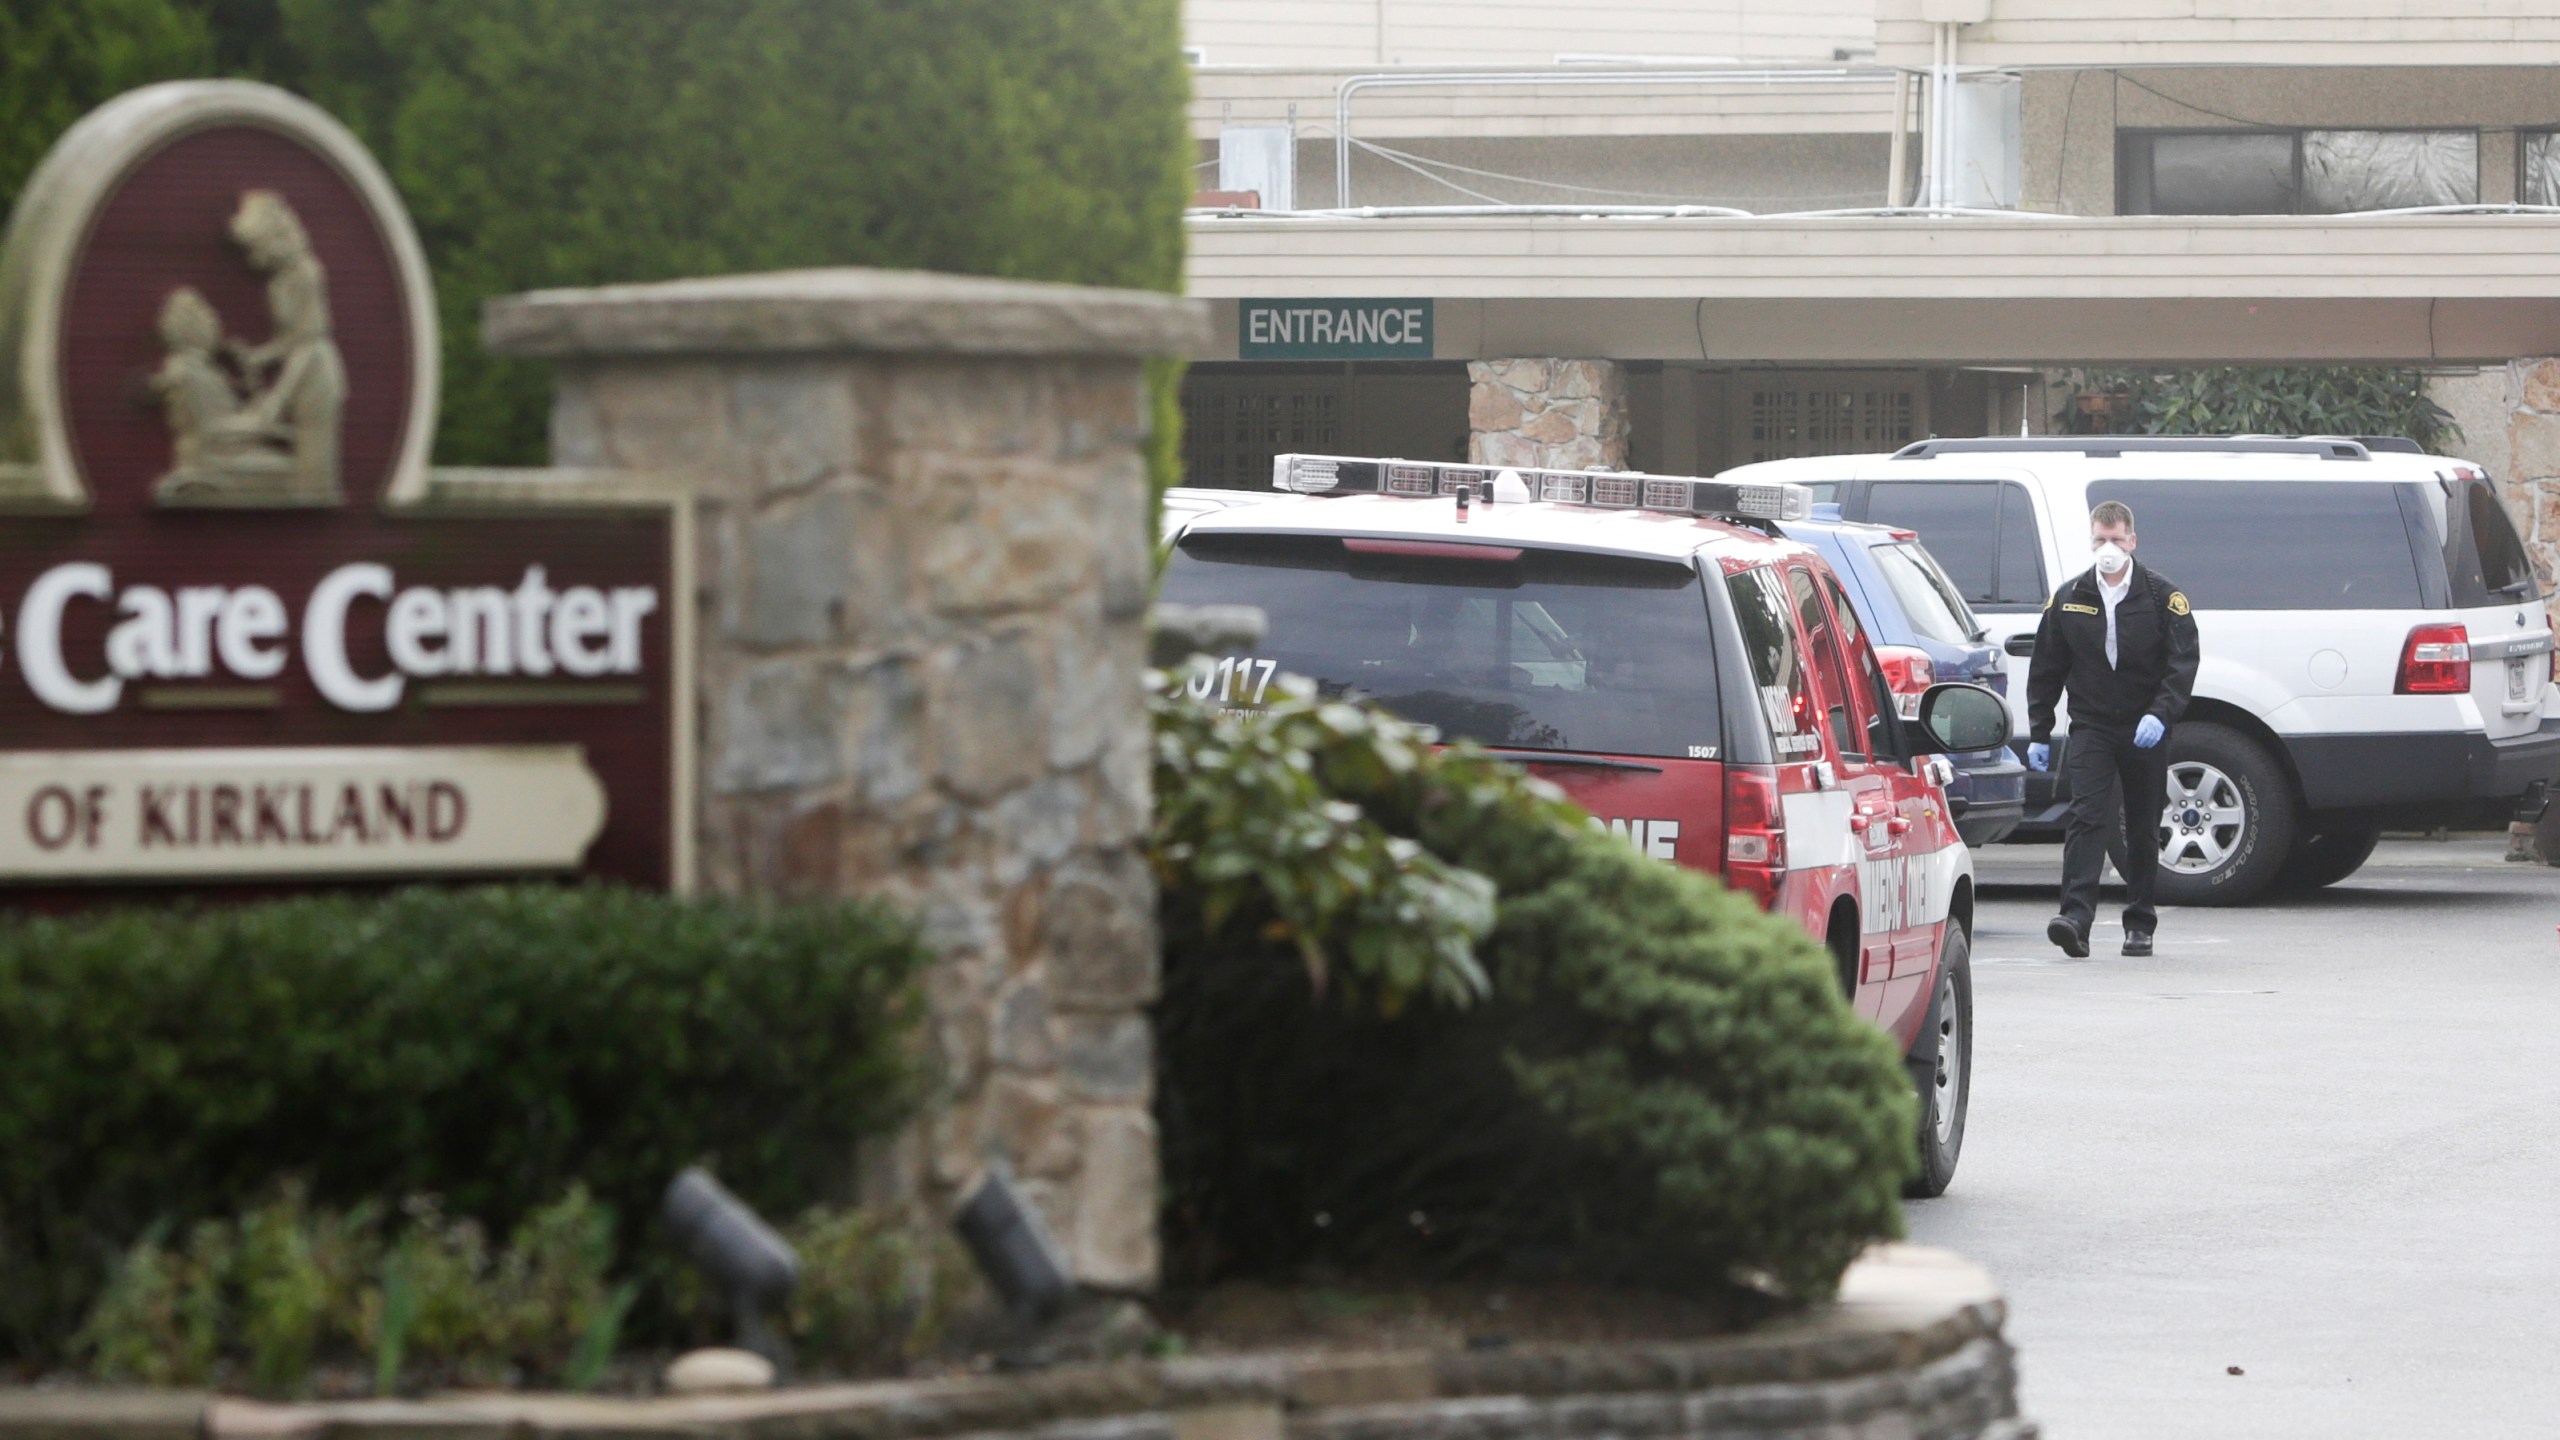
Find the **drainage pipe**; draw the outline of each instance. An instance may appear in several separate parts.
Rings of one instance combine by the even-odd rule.
[[[1904,204],[1908,157],[1908,136],[1906,123],[1912,92],[1911,76],[1906,72],[1896,70],[1894,80],[1894,96],[1886,198],[1887,205],[1898,206]]]

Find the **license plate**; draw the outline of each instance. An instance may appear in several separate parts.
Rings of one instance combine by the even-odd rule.
[[[2507,661],[2507,683],[2508,701],[2520,704],[2529,698],[2530,668],[2533,657],[2511,658]]]

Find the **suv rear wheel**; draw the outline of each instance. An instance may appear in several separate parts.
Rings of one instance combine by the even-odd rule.
[[[2166,804],[2155,832],[2161,855],[2155,889],[2157,903],[2189,906],[2237,905],[2255,899],[2275,884],[2292,855],[2297,827],[2295,798],[2282,766],[2257,742],[2231,726],[2201,721],[2181,723],[2171,732]],[[2110,857],[2121,875],[2125,853],[2120,842],[2110,845]]]

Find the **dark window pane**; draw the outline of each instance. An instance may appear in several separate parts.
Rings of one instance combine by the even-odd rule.
[[[1978,604],[1998,603],[2000,594],[2001,485],[1996,482],[1894,482],[1880,482],[1871,487],[1867,515],[1870,522],[1914,530],[1967,601]]]
[[[1249,604],[1265,611],[1269,634],[1251,655],[1228,658],[1312,679],[1329,695],[1358,694],[1447,734],[1498,746],[1681,758],[1721,740],[1706,598],[1695,570],[1676,563],[1531,551],[1512,562],[1354,555],[1331,537],[1194,536],[1184,541],[1166,570],[1162,598],[1179,604]],[[1245,705],[1264,692],[1217,679],[1203,698]]]
[[[2290,133],[2234,132],[2214,134],[2129,135],[2125,146],[2138,154],[2133,168],[2147,174],[2148,186],[2127,186],[2126,213],[2220,215],[2292,213],[2295,209],[2295,137]]]
[[[1914,631],[1922,637],[1952,644],[1967,643],[1976,627],[1966,606],[1924,548],[1906,541],[1874,546],[1872,552],[1877,567]]]
[[[2004,606],[2041,606],[2052,590],[2045,577],[2042,551],[2031,500],[2023,486],[2008,482],[2001,487],[2001,539],[1997,603]]]
[[[2302,209],[2307,213],[2339,213],[2396,208],[2474,204],[2479,200],[2479,145],[2476,131],[2313,130],[2302,134]]]
[[[1820,750],[1814,722],[1815,706],[1810,681],[1788,612],[1789,608],[1774,571],[1763,566],[1729,576],[1727,585],[1763,712],[1776,739],[1776,751],[1782,759]]]
[[[2381,483],[2182,480],[2098,482],[2088,486],[2088,501],[2122,500],[2134,510],[2138,558],[2180,586],[2199,609],[2411,609],[2423,604],[2408,525],[2394,486]]]
[[[2465,608],[2536,596],[2538,585],[2518,534],[2493,485],[2483,480],[2446,482],[2458,508],[2445,518],[2450,532],[2445,548],[2454,605]]]
[[[1821,702],[1825,708],[1834,754],[1843,760],[1864,760],[1867,754],[1863,734],[1852,713],[1851,694],[1841,660],[1841,637],[1832,625],[1808,572],[1792,565],[1785,573],[1801,627],[1815,665]]]
[[[2520,136],[2519,156],[2520,176],[2519,197],[2524,204],[2545,206],[2560,205],[2560,137],[2550,133],[2536,133]]]

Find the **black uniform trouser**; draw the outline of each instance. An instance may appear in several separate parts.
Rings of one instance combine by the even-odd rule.
[[[2128,834],[2123,872],[2128,892],[2123,924],[2128,932],[2152,933],[2157,923],[2153,899],[2158,858],[2156,829],[2165,801],[2168,736],[2146,751],[2133,744],[2136,719],[2127,723],[2075,721],[2065,755],[2065,770],[2072,794],[2065,838],[2061,912],[2086,934],[2093,923],[2109,835],[2118,833],[2119,796]]]

